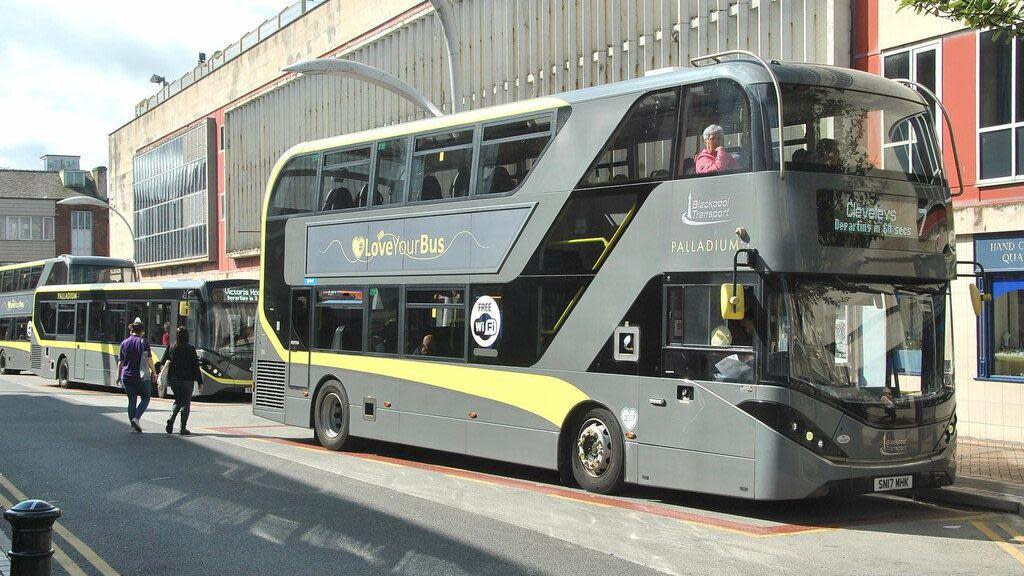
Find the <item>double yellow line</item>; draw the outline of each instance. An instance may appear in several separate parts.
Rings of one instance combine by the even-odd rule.
[[[1024,552],[1017,546],[1024,545],[1024,535],[1014,527],[1007,522],[995,522],[996,529],[985,522],[979,521],[972,521],[971,524],[988,538],[999,546],[1012,557],[1024,566]]]
[[[73,548],[102,576],[120,576],[118,572],[115,570],[94,551],[63,525],[58,522],[53,525],[53,531]],[[71,576],[87,576],[87,573],[66,553],[54,542],[54,558],[61,567]],[[0,485],[17,501],[23,501],[29,498],[4,476],[0,474]],[[0,491],[0,506],[6,509],[11,508],[14,504]]]

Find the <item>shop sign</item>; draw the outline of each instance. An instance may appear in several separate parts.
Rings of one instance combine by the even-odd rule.
[[[991,236],[975,237],[974,244],[975,260],[984,267],[986,272],[995,271],[1019,271],[1024,270],[1024,236],[1016,235],[1004,235],[1000,236]]]

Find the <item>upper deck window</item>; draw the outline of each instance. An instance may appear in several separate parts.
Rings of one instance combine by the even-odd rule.
[[[586,186],[626,184],[632,182],[665,180],[671,177],[673,142],[678,127],[679,90],[674,88],[651,93],[641,98],[625,116],[606,146],[593,164],[584,180]]]
[[[858,91],[821,86],[784,84],[782,88],[785,123],[785,161],[791,170],[840,173],[892,178],[941,185],[945,183],[931,115],[927,106],[922,103]],[[771,152],[777,154],[778,129],[773,128]],[[880,154],[885,144],[885,156]],[[778,165],[773,154],[772,163]]]
[[[373,206],[394,204],[404,201],[405,190],[408,179],[407,163],[409,158],[410,148],[409,138],[401,138],[393,140],[380,142],[377,145],[377,155],[375,184],[376,192],[372,200]]]
[[[464,197],[469,196],[471,192],[471,173],[473,150],[473,129],[467,129],[416,138],[412,166],[412,178],[409,197],[410,201],[426,201]]]
[[[533,168],[551,137],[552,121],[551,114],[534,118],[522,119],[484,127],[479,162],[477,194],[503,193],[512,191],[521,185],[529,171]]]
[[[282,170],[274,186],[268,211],[267,217],[301,214],[315,211],[317,200],[317,167],[318,155],[312,154],[293,158],[289,161]]]
[[[743,89],[734,82],[726,80],[714,80],[685,88],[683,125],[682,130],[684,135],[680,147],[679,174],[684,177],[709,175],[745,171],[749,170],[751,162],[749,102]]]
[[[370,170],[371,151],[369,145],[358,148],[326,153],[324,157],[324,166],[321,177],[322,183],[320,205],[321,212],[367,206]]]

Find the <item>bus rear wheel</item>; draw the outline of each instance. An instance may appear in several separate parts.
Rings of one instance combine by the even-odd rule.
[[[62,388],[70,388],[69,371],[66,359],[62,358],[58,362],[57,374],[58,386]]]
[[[0,374],[5,375],[11,374],[13,371],[8,369],[7,367],[5,354],[0,353]]]
[[[316,437],[320,444],[327,449],[336,451],[342,449],[349,436],[349,407],[347,395],[342,387],[337,382],[327,382],[321,388],[315,400],[314,413],[314,429]]]
[[[620,490],[623,484],[624,460],[624,446],[621,429],[613,414],[605,408],[592,408],[580,419],[569,455],[571,459],[573,476],[581,487],[590,492],[602,494],[611,494]]]

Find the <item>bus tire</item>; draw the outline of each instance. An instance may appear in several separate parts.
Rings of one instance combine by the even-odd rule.
[[[341,450],[349,437],[349,407],[347,395],[342,386],[336,382],[330,381],[323,384],[316,397],[314,408],[314,431],[317,440],[324,448],[335,451]]]
[[[624,481],[624,446],[622,431],[614,415],[605,408],[595,407],[588,411],[579,419],[570,446],[569,455],[573,476],[578,484],[589,492],[601,494],[612,494],[621,489]]]
[[[0,352],[0,374],[7,375],[13,373],[13,371],[7,368],[7,363],[5,354],[2,352]]]
[[[69,379],[69,370],[66,358],[62,357],[58,362],[57,371],[56,373],[58,386],[65,389],[70,388],[71,383]]]

